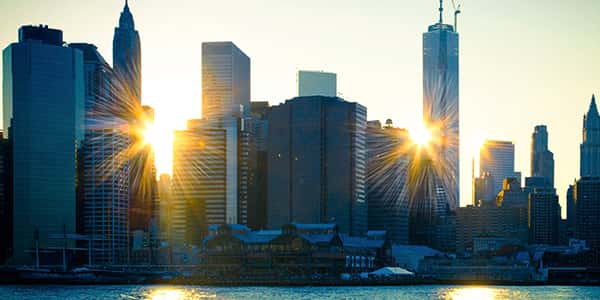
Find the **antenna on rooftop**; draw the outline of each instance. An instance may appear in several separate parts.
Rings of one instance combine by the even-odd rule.
[[[454,10],[454,28],[455,32],[458,32],[457,27],[457,20],[458,14],[462,13],[461,12],[461,6],[460,4],[456,5],[455,0],[452,0],[452,2]]]
[[[439,15],[439,20],[440,28],[442,24],[443,26],[443,0],[440,0]]]

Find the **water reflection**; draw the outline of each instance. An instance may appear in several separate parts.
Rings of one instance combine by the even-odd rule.
[[[148,298],[150,300],[170,300],[199,299],[203,299],[216,298],[216,294],[207,292],[200,289],[173,288],[161,288],[151,292]]]
[[[469,300],[473,299],[480,300],[490,300],[503,298],[495,292],[497,291],[489,288],[481,287],[462,287],[460,288],[453,289],[448,292],[445,298],[455,300]]]

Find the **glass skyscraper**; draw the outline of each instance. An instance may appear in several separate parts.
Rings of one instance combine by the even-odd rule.
[[[13,176],[14,250],[11,262],[17,264],[31,264],[34,260],[30,252],[38,240],[39,246],[45,248],[62,245],[62,241],[49,240],[47,235],[65,232],[73,234],[76,230],[76,187],[77,151],[83,138],[84,128],[84,91],[83,56],[81,51],[64,45],[62,31],[42,26],[22,26],[19,31],[19,42],[10,45],[3,51],[3,114],[4,128],[9,130],[9,136],[13,149]]]
[[[509,141],[502,141],[486,140],[480,151],[480,174],[488,174],[491,176],[493,183],[493,193],[496,194],[500,192],[503,188],[503,181],[507,178],[515,178],[516,174],[514,169],[515,159],[515,147],[513,143]]]
[[[452,183],[443,187],[446,191],[448,204],[452,208],[459,207],[459,93],[459,36],[452,25],[443,24],[441,7],[439,23],[429,26],[428,31],[423,34],[423,118],[428,127],[435,128],[436,133],[440,135],[442,141],[442,145],[436,145],[439,158],[433,158],[446,164],[444,177],[449,178]]]
[[[269,115],[267,227],[278,228],[291,222],[306,223],[337,223],[341,232],[353,235],[365,234],[367,227],[366,178],[367,167],[366,108],[358,103],[347,102],[339,98],[313,96],[295,98],[277,106],[273,106]]]
[[[119,19],[119,26],[115,28],[113,43],[113,65],[115,73],[121,85],[119,88],[128,95],[121,96],[121,100],[125,100],[140,104],[141,102],[141,86],[142,80],[141,76],[142,72],[141,59],[141,46],[139,33],[135,28],[134,20],[126,0],[124,8]]]
[[[206,119],[216,119],[231,115],[240,116],[250,116],[250,58],[243,52],[233,42],[206,42],[202,44],[202,116]]]
[[[582,136],[583,140],[580,146],[580,176],[584,177],[587,176],[600,176],[600,117],[594,96],[592,96],[591,104],[590,104],[588,112],[584,117],[583,124],[583,129]]]
[[[318,96],[337,97],[337,74],[333,73],[318,71],[299,71],[297,75],[298,92],[298,96],[302,97],[305,96]]]

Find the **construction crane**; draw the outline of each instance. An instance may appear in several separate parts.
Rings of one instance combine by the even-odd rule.
[[[452,2],[454,10],[454,28],[455,32],[458,32],[457,27],[457,20],[458,14],[462,13],[461,12],[461,6],[459,3],[457,7],[455,0],[452,0]]]

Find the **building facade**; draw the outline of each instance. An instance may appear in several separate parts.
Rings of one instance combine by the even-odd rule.
[[[320,71],[298,71],[297,75],[298,95],[299,97],[312,96],[316,96],[337,97],[337,74]]]
[[[508,141],[502,141],[486,140],[480,151],[480,174],[484,174],[486,173],[491,175],[493,179],[493,190],[495,194],[501,191],[503,187],[503,181],[507,178],[515,178],[515,172],[514,168],[515,160],[515,147],[513,143]]]
[[[558,197],[554,188],[546,187],[531,187],[529,195],[529,229],[530,237],[529,244],[556,245],[560,244],[559,243],[560,206],[558,201]],[[540,178],[545,182],[547,178]]]
[[[367,129],[367,182],[366,186],[368,202],[368,230],[386,230],[393,243],[408,244],[408,209],[409,203],[407,186],[409,167],[410,153],[403,151],[410,141],[407,130],[392,127],[391,124],[382,127],[380,121],[369,121]]]
[[[13,255],[10,263],[21,264],[33,263],[33,258],[30,252],[37,240],[42,248],[57,246],[48,238],[48,234],[68,232],[73,234],[76,230],[76,209],[77,153],[83,139],[84,129],[84,91],[83,56],[80,50],[64,46],[62,31],[42,26],[24,26],[19,29],[19,42],[10,45],[3,51],[3,114],[4,128],[8,128],[9,138],[12,143],[13,213],[14,218],[13,235]]]
[[[593,176],[600,176],[600,117],[594,96],[593,94],[588,113],[584,116],[583,125],[582,138],[583,140],[580,146],[580,177]]]
[[[291,222],[314,223],[337,223],[341,232],[356,235],[367,231],[366,174],[367,170],[366,119],[366,108],[358,103],[350,103],[338,98],[316,96],[295,98],[270,109],[269,120],[267,228],[277,228]]]
[[[600,177],[583,177],[576,182],[574,189],[575,230],[574,234],[576,239],[585,240],[588,246],[596,249],[600,248]]]
[[[206,42],[202,44],[202,115],[204,119],[217,119],[232,115],[241,115],[244,117],[250,115],[250,100],[251,94],[250,83],[251,77],[250,58],[232,42]]]
[[[142,96],[141,92],[142,78],[141,51],[141,45],[139,33],[135,28],[133,16],[129,8],[127,0],[119,19],[119,25],[115,29],[113,41],[113,65],[119,88],[125,94],[120,96],[120,100],[131,102],[132,106],[135,104],[140,105]]]
[[[452,25],[443,24],[442,13],[443,8],[440,6],[440,16],[438,22],[428,27],[428,31],[423,34],[423,119],[428,127],[437,128],[444,142],[438,150],[443,162],[449,165],[445,168],[449,174],[442,176],[452,178],[453,182],[447,186],[443,187],[446,194],[446,198],[452,209],[460,207],[459,186],[460,179],[459,164],[459,144],[460,140],[459,123],[459,36]]]
[[[554,187],[554,160],[553,153],[548,148],[548,136],[547,127],[544,125],[537,125],[532,135],[531,152],[531,177],[543,177],[549,187]]]

